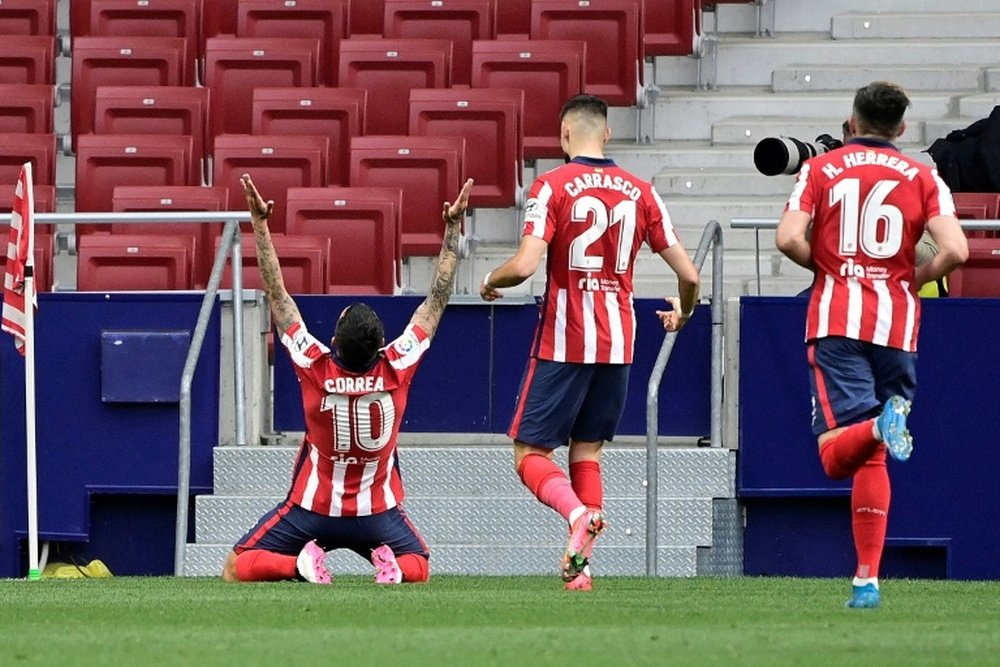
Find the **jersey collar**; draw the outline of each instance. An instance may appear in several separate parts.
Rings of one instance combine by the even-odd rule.
[[[857,137],[851,139],[846,142],[849,145],[858,144],[866,147],[875,148],[886,148],[894,150],[899,150],[892,142],[869,137]]]
[[[375,366],[382,357],[383,353],[381,349],[369,363],[358,367],[353,367],[349,365],[339,357],[336,348],[330,351],[330,356],[332,360],[338,367],[347,372],[360,375],[368,372]]]
[[[584,156],[577,156],[572,159],[571,163],[579,164],[584,166],[597,167],[615,167],[616,165],[613,159],[607,158],[596,158]]]

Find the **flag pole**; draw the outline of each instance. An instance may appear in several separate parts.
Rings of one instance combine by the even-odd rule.
[[[24,164],[24,207],[27,219],[20,222],[28,227],[24,231],[28,236],[28,251],[24,263],[24,431],[27,448],[25,455],[25,467],[28,477],[28,581],[38,581],[42,576],[38,566],[38,467],[35,455],[35,250],[35,180],[30,161]]]
[[[40,580],[37,487],[36,430],[35,353],[34,314],[36,302],[34,272],[34,210],[32,165],[28,162],[23,166],[26,172],[24,196],[29,219],[22,222],[27,225],[28,243],[25,265],[24,295],[25,311],[24,331],[25,335],[25,395],[26,441],[27,507],[29,560],[28,581]]]
[[[27,307],[25,313],[25,383],[27,507],[29,560],[28,580],[32,581],[40,579],[38,522],[35,401],[34,309],[32,305],[34,301],[33,252],[29,256],[25,279],[25,294]]]

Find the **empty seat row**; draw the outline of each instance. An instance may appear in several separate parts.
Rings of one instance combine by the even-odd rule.
[[[382,137],[358,137],[351,139],[350,185],[357,187],[389,187],[402,189],[405,208],[400,208],[401,255],[433,256],[438,253],[443,235],[439,206],[453,194],[454,186],[465,178],[464,159],[467,141],[460,137]],[[77,211],[107,211],[114,205],[114,194],[117,186],[132,185],[153,189],[174,186],[197,186],[199,181],[190,156],[191,138],[183,135],[82,135],[76,161]],[[325,137],[284,135],[265,137],[225,135],[218,138],[213,168],[215,185],[228,188],[227,209],[240,211],[246,206],[241,191],[233,186],[244,172],[252,174],[260,190],[280,201],[291,187],[322,187],[328,141]],[[270,227],[276,234],[287,232],[284,211],[280,208],[271,216]],[[79,236],[103,229],[84,224],[76,229]]]
[[[290,188],[285,208],[289,222],[288,233],[272,235],[281,260],[285,284],[291,293],[393,294],[400,279],[400,247],[399,216],[402,210],[402,191],[392,188]],[[77,289],[85,291],[116,289],[189,289],[205,287],[220,241],[221,225],[210,224],[198,225],[174,225],[123,223],[111,225],[109,233],[91,233],[79,237]],[[119,187],[115,189],[115,211],[218,210],[227,197],[224,188],[151,188]],[[245,233],[242,239],[245,288],[262,288],[253,236]],[[228,265],[222,278],[223,289],[232,285],[232,269]]]

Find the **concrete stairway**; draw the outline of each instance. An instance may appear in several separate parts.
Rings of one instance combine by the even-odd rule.
[[[407,490],[406,510],[432,549],[432,572],[456,574],[555,574],[565,541],[565,525],[556,514],[533,499],[512,473],[510,446],[456,444],[444,447],[411,445],[400,448],[400,464]],[[659,576],[734,575],[742,572],[741,522],[735,499],[735,451],[690,447],[664,447],[659,451],[658,570]],[[196,499],[196,542],[187,546],[185,574],[192,576],[217,576],[232,544],[285,495],[296,447],[222,447],[215,449],[214,494]],[[599,543],[593,559],[595,574],[638,575],[645,574],[645,450],[635,446],[608,446],[604,461],[606,507],[611,525]],[[349,551],[334,551],[327,558],[336,573],[371,574],[370,564]]]

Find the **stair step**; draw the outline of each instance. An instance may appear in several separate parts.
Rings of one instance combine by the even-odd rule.
[[[1000,12],[961,12],[949,7],[951,11],[931,13],[895,12],[891,11],[873,12],[853,12],[832,17],[831,35],[835,39],[931,39],[954,38],[994,38],[1000,34]]]
[[[508,545],[545,546],[557,549],[566,543],[566,523],[522,489],[516,498],[486,494],[475,497],[423,497],[408,493],[405,503],[406,511],[426,541],[432,545]],[[257,523],[262,516],[284,500],[284,496],[214,496],[197,497],[196,543],[234,543]],[[693,499],[661,499],[658,503],[658,528],[660,544],[666,546],[712,546],[712,498]],[[605,495],[605,507],[610,520],[608,529],[601,539],[601,544],[611,546],[634,546],[645,542],[645,498],[622,498]]]
[[[838,136],[843,120],[850,116],[852,100],[850,95],[831,93],[775,93],[757,88],[735,88],[720,92],[673,92],[658,99],[655,137],[660,140],[714,139],[712,125],[727,118],[752,116],[772,119],[777,112],[782,118],[819,119],[826,121],[827,132]],[[912,118],[939,118],[948,116],[952,107],[952,95],[944,93],[915,93],[910,95],[912,105],[908,113]],[[831,114],[840,119],[829,125]]]
[[[482,445],[437,447],[399,445],[399,464],[410,496],[497,496],[518,497],[523,493],[520,482],[512,471],[512,448]],[[214,450],[215,494],[279,496],[286,493],[297,447],[250,447],[220,446]],[[718,448],[659,448],[658,468],[661,496],[684,497],[730,497],[734,496],[735,452]],[[638,497],[644,494],[646,455],[643,448],[608,445],[603,450],[605,493],[615,497]],[[555,460],[564,466],[566,453],[560,448]]]
[[[859,66],[794,64],[775,68],[772,74],[772,88],[776,92],[842,91],[852,93],[858,88],[878,80],[890,80],[902,86],[908,91],[979,91],[982,86],[983,73],[981,65],[937,65],[933,64],[909,66],[897,65],[867,65]]]
[[[716,85],[723,88],[731,86],[770,86],[772,72],[777,68],[798,63],[836,63],[847,66],[867,66],[878,62],[881,66],[900,65],[905,67],[924,64],[947,65],[963,65],[971,63],[996,64],[996,38],[968,39],[913,39],[901,44],[899,39],[832,40],[828,33],[782,34],[778,39],[721,36],[718,43]],[[697,81],[696,59],[661,57],[656,59],[655,83],[660,86],[693,86]]]
[[[660,172],[654,179],[655,188],[667,198],[677,195],[714,196],[748,196],[752,197],[767,196],[778,198],[791,192],[796,177],[790,175],[769,177],[761,174],[755,170],[715,169],[667,169]]]
[[[990,92],[995,92],[1000,91],[1000,67],[990,67],[985,70],[985,89]]]
[[[760,140],[768,137],[787,136],[794,137],[804,141],[813,141],[819,134],[828,134],[839,140],[842,136],[842,124],[850,115],[850,101],[846,101],[844,117],[829,116],[814,118],[805,118],[785,115],[759,116],[736,115],[723,118],[714,122],[711,129],[712,140],[715,145],[735,144],[748,146],[752,161],[752,149]],[[906,153],[916,156],[927,143],[924,138],[926,124],[933,122],[954,122],[951,117],[926,121],[907,117],[907,128],[897,144]]]
[[[959,100],[958,115],[963,117],[982,118],[989,116],[995,106],[1000,105],[1000,91],[992,91],[992,92],[975,95],[962,96]],[[997,49],[1000,50],[1000,44]]]

